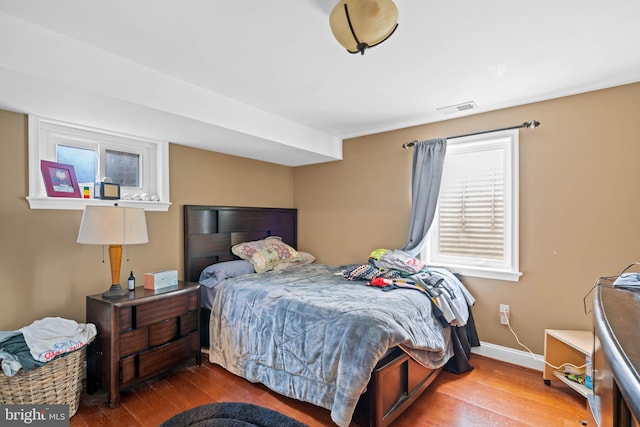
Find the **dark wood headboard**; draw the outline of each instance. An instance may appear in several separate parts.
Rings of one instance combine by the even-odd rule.
[[[232,246],[247,241],[259,240],[269,236],[280,236],[284,242],[297,249],[297,210],[285,208],[264,208],[188,205],[184,205],[184,272],[186,281],[198,282],[200,274],[208,265],[220,262],[238,259],[231,251]]]

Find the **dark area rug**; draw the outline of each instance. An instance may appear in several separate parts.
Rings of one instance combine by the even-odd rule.
[[[304,424],[273,410],[252,404],[231,402],[219,402],[200,406],[187,410],[176,415],[162,423],[160,427],[176,427],[187,426],[210,427],[309,427]]]

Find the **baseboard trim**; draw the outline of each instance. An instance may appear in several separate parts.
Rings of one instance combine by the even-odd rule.
[[[533,355],[527,352],[522,351],[481,341],[481,346],[472,348],[472,353],[489,358],[532,369],[542,372],[544,369],[544,357],[540,355]]]

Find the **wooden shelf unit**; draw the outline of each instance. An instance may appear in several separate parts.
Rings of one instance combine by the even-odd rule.
[[[566,384],[586,398],[594,392],[583,385],[564,377],[564,371],[559,371],[546,363],[548,363],[554,366],[561,366],[562,364],[569,363],[579,367],[585,365],[587,356],[591,356],[593,347],[594,339],[593,331],[545,329],[544,355],[545,363],[543,374],[543,379],[545,384],[549,385],[551,380],[557,379]]]

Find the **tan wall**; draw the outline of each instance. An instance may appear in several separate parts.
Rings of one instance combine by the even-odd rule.
[[[295,168],[295,202],[299,212],[300,246],[328,263],[364,262],[372,249],[402,247],[406,239],[410,209],[410,175],[412,152],[401,148],[401,143],[441,136],[450,136],[514,125],[535,119],[543,123],[537,130],[520,130],[520,268],[524,275],[517,283],[467,277],[464,281],[477,299],[474,310],[481,341],[520,349],[507,327],[499,325],[498,308],[501,303],[510,304],[512,326],[523,343],[540,355],[543,351],[544,328],[575,329],[591,329],[591,317],[583,311],[583,299],[598,276],[615,274],[631,262],[640,260],[640,240],[637,236],[640,219],[640,165],[640,83],[452,120],[347,140],[344,144],[343,161]]]
[[[150,244],[129,247],[130,262],[123,260],[122,280],[130,268],[141,278],[142,272],[177,267],[182,278],[182,205],[189,204],[295,207],[299,208],[299,247],[328,263],[363,262],[371,250],[380,247],[402,247],[406,238],[410,205],[411,151],[400,148],[403,142],[501,127],[535,119],[543,123],[537,130],[521,130],[520,231],[521,270],[525,274],[518,283],[466,278],[465,282],[477,298],[474,312],[482,341],[519,348],[507,328],[498,324],[498,304],[511,304],[513,326],[523,342],[541,354],[544,328],[590,329],[590,316],[583,313],[582,299],[598,276],[614,274],[633,261],[640,260],[640,240],[635,237],[637,217],[640,206],[635,191],[640,180],[640,128],[635,124],[640,114],[640,84],[636,84],[344,141],[344,161],[296,168],[291,168],[174,145],[170,146],[171,197],[173,205],[168,212],[148,212]],[[106,291],[110,276],[99,247],[75,244],[81,211],[30,210],[24,198],[28,190],[26,116],[0,110],[0,177],[4,183],[0,188],[0,330],[15,329],[43,316],[60,316],[84,321],[85,295]]]
[[[75,242],[82,212],[65,210],[31,210],[25,200],[28,190],[27,145],[27,120],[25,115],[0,110],[0,179],[4,184],[0,186],[0,330],[12,330],[47,316],[59,316],[81,321],[85,320],[85,296],[107,290],[111,280],[106,253],[106,264],[102,263],[103,254],[100,246],[80,245]],[[129,270],[133,270],[140,281],[144,272],[166,269],[179,269],[182,278],[182,205],[187,204],[293,207],[293,172],[292,168],[179,146],[170,145],[170,190],[173,204],[168,212],[146,212],[150,244],[125,247],[123,253],[121,283],[125,285]]]

